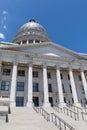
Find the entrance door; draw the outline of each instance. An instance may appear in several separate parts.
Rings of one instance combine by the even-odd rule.
[[[16,97],[16,106],[21,107],[19,106],[24,106],[24,97]]]
[[[51,104],[52,107],[53,105],[53,98],[51,97],[49,97],[49,101]]]
[[[36,105],[36,107],[39,106],[39,97],[33,97],[33,102],[35,107]]]

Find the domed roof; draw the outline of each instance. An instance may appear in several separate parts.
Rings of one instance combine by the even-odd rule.
[[[45,30],[42,26],[33,19],[32,19],[27,23],[25,24],[20,28],[18,32],[14,38],[12,42],[16,43],[20,43],[21,41],[34,40],[42,42],[46,42],[51,40],[50,39]]]

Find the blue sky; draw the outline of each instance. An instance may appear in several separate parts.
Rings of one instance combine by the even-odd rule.
[[[34,17],[36,21],[42,25],[46,30],[52,41],[65,47],[75,51],[83,53],[87,53],[87,0],[0,0],[0,41],[5,41],[9,42],[12,41],[13,38],[19,29],[23,24],[28,22],[32,17]]]

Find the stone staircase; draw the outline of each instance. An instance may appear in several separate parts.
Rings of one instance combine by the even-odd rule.
[[[32,109],[34,108],[20,107],[16,108],[18,107],[14,108],[11,109],[11,114],[9,114],[9,122],[7,123],[6,124],[4,118],[6,117],[0,117],[0,130],[58,130],[58,128],[51,122],[47,122],[40,114],[36,113],[37,112]]]
[[[51,107],[48,109],[49,108],[44,108],[47,112],[56,114],[56,115],[62,119],[76,130],[87,130],[87,122],[84,122],[82,119],[81,113],[79,113],[79,120],[75,120],[72,118],[68,116],[63,112],[61,113],[62,112],[58,112]]]

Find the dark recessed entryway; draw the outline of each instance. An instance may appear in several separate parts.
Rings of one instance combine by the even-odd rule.
[[[51,97],[49,97],[49,101],[51,105],[52,107],[53,105],[53,98]]]
[[[33,100],[34,106],[39,106],[39,97],[33,97]]]

